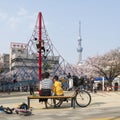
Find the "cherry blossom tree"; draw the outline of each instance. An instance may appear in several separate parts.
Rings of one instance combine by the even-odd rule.
[[[107,79],[109,83],[110,86],[112,86],[112,82],[116,77],[120,75],[120,49],[116,48],[118,49],[111,50],[110,52],[106,53],[103,55],[101,55],[93,57],[87,59],[85,63],[88,67],[88,71],[89,69],[92,73],[93,74],[96,76],[101,76]]]

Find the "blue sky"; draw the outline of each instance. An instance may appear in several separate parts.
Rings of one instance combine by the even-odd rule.
[[[78,43],[79,25],[79,21],[81,21],[81,27],[82,43],[83,51],[82,55],[84,61],[88,57],[97,55],[101,55],[113,49],[120,47],[120,0],[0,0],[0,53],[10,53],[10,42],[27,43],[31,37],[34,27],[37,18],[38,12],[42,12],[43,18],[50,38],[57,49],[64,59],[70,63],[75,64],[77,63],[78,57],[77,49]]]

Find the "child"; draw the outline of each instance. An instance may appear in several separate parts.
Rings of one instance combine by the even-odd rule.
[[[60,81],[59,80],[58,76],[54,76],[53,81],[54,81],[53,88],[54,89],[52,89],[55,96],[63,96],[64,94],[62,87],[62,85]],[[54,101],[54,107],[59,107],[61,106],[56,106],[56,100],[54,98],[53,103]],[[62,100],[59,102],[62,103]]]

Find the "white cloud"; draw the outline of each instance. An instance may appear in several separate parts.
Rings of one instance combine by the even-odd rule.
[[[7,21],[8,21],[7,24],[10,28],[14,30],[18,28],[19,26],[19,28],[22,27],[23,27],[24,29],[25,25],[30,25],[30,22],[31,20],[34,16],[28,14],[27,10],[23,9],[25,8],[20,8],[16,13],[16,15],[9,17]]]
[[[33,29],[37,18],[37,14],[36,13],[32,13],[32,14],[27,11],[27,10],[23,8],[19,8],[18,11],[15,11],[11,13],[7,12],[6,13],[4,12],[0,12],[0,21],[3,21],[1,22],[0,23],[1,24],[4,26],[5,29],[6,25],[8,29],[9,27],[9,30],[15,31],[21,28],[22,26],[24,30],[25,26],[26,27],[30,29]],[[4,25],[3,23],[4,21]]]
[[[23,9],[25,8],[20,8],[17,14],[19,15],[17,16],[26,16],[28,14],[27,10]]]
[[[20,21],[20,19],[16,17],[10,17],[8,21],[9,27],[10,25],[10,28],[14,29],[19,25]]]
[[[2,14],[0,11],[0,20],[4,20],[7,19],[8,14],[7,16],[7,14],[2,12]]]

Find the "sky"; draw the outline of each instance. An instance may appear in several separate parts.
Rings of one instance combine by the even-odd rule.
[[[78,62],[78,54],[77,50],[78,46],[79,28],[79,21],[81,21],[81,34],[83,51],[82,54],[82,60],[86,60],[88,57],[92,57],[98,55],[102,55],[107,52],[113,49],[120,47],[120,0],[0,0],[0,54],[6,53],[10,53],[10,42],[28,43],[29,40],[33,32],[36,22],[38,13],[41,12],[44,19],[45,25],[50,38],[52,42],[61,55],[68,63],[75,64]]]

